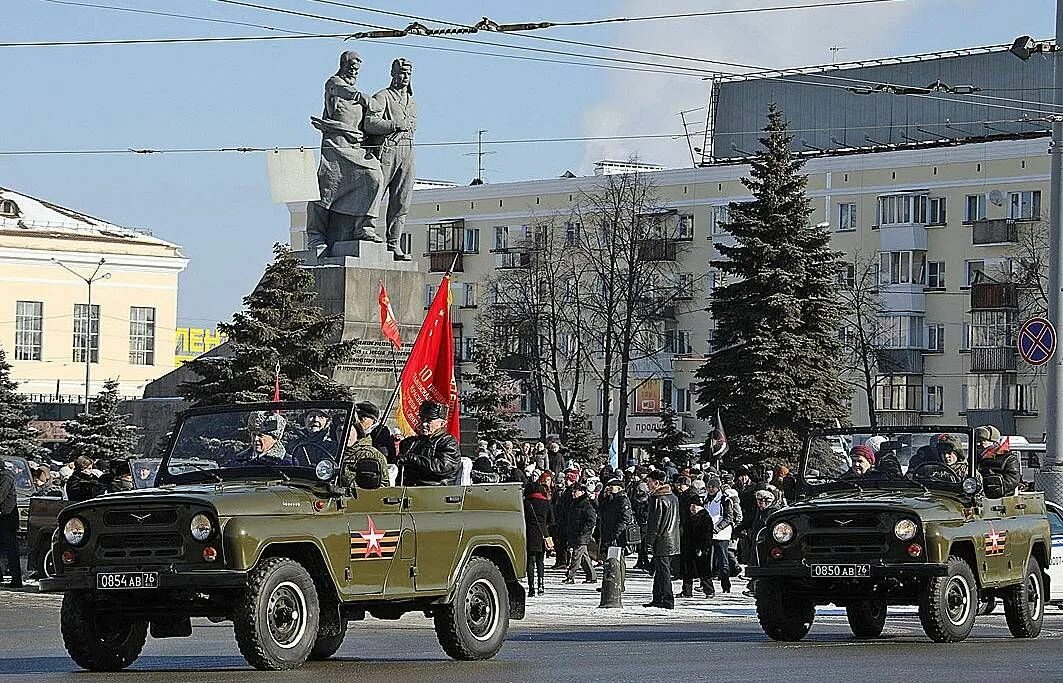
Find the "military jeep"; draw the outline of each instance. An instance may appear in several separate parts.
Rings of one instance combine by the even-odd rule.
[[[453,659],[470,660],[492,658],[504,643],[510,619],[524,618],[526,553],[520,485],[394,487],[362,488],[347,479],[342,446],[352,428],[353,404],[312,402],[257,404],[194,409],[181,415],[152,488],[109,495],[63,508],[52,544],[52,575],[40,582],[42,592],[62,591],[61,630],[67,650],[77,664],[91,671],[115,671],[135,662],[148,635],[158,638],[191,636],[193,616],[232,622],[239,650],[253,667],[266,670],[294,669],[309,659],[327,659],[339,650],[350,622],[372,617],[391,621],[413,611],[432,618],[441,647]],[[209,467],[188,467],[197,460],[211,463]]]
[[[1011,491],[989,498],[997,482],[983,481],[966,446],[962,446],[958,463],[946,462],[937,443],[973,444],[971,430],[965,427],[890,427],[878,432],[866,428],[818,431],[808,438],[798,467],[798,502],[771,514],[756,540],[756,564],[747,573],[755,581],[757,615],[765,634],[778,641],[799,641],[809,632],[817,605],[833,604],[845,609],[852,632],[857,638],[877,638],[883,631],[889,605],[917,605],[924,632],[935,642],[961,642],[971,633],[981,600],[1001,599],[1011,634],[1016,637],[1038,637],[1049,590],[1051,535],[1042,494]],[[850,457],[854,447],[876,445],[873,467],[865,473],[867,448]]]

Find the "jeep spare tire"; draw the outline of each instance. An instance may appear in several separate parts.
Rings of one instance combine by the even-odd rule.
[[[973,628],[979,606],[978,589],[972,570],[965,560],[952,555],[947,562],[947,574],[942,577],[935,577],[929,580],[919,603],[919,614],[921,623],[928,637],[937,642],[958,642],[966,639]]]
[[[238,599],[233,614],[234,633],[241,652],[249,664],[260,670],[285,670],[298,668],[306,661],[317,640],[319,619],[319,601],[313,579],[302,565],[290,558],[275,557],[262,560],[248,575],[248,586]]]
[[[1012,635],[1017,638],[1035,638],[1040,634],[1044,615],[1044,577],[1038,560],[1031,556],[1027,563],[1023,582],[1002,590],[1004,610],[1007,624]]]
[[[122,617],[97,610],[94,604],[83,592],[69,592],[64,595],[61,610],[61,632],[66,649],[75,663],[87,670],[97,672],[114,672],[127,668],[139,657],[146,640],[148,625],[147,621]]]
[[[479,557],[472,557],[465,566],[455,587],[452,602],[435,609],[434,624],[439,642],[446,654],[455,660],[480,660],[492,658],[501,647],[508,631],[509,621],[509,598],[505,581],[498,567],[492,561]]]
[[[876,638],[881,635],[886,620],[887,608],[886,602],[882,600],[868,600],[848,605],[846,609],[847,619],[854,636],[858,638]]]

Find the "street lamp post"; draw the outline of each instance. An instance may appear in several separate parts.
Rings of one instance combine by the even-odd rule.
[[[1050,193],[1050,213],[1048,243],[1048,318],[1058,332],[1063,322],[1063,215],[1063,54],[1060,47],[1063,36],[1063,0],[1056,0],[1056,44],[1038,43],[1027,36],[1018,37],[1009,51],[1024,61],[1029,60],[1034,53],[1045,53],[1053,61],[1054,77],[1052,127]],[[1047,499],[1058,503],[1063,501],[1063,414],[1060,409],[1061,354],[1058,349],[1046,366],[1046,394],[1044,408],[1045,415],[1046,449],[1045,461],[1039,473],[1038,482]]]
[[[89,414],[90,398],[91,364],[92,309],[92,286],[95,281],[111,278],[109,272],[100,274],[101,269],[105,263],[105,259],[101,258],[91,276],[85,277],[57,259],[51,258],[52,262],[57,264],[83,281],[87,287],[87,308],[86,323],[84,334],[83,356],[85,368],[84,393],[84,413]]]

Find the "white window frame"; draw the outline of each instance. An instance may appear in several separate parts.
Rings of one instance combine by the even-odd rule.
[[[41,361],[43,344],[43,302],[39,301],[18,300],[16,304],[15,329],[15,361]]]
[[[839,219],[837,231],[844,232],[855,231],[857,228],[857,204],[854,202],[843,202],[838,204],[838,215]]]
[[[1008,199],[1007,218],[1014,220],[1040,220],[1042,207],[1040,190],[1023,190],[1023,191],[1008,192]]]
[[[436,292],[437,286],[429,284],[425,284],[425,294],[424,307],[426,310],[430,307],[433,300]]]
[[[927,350],[933,352],[944,352],[946,333],[946,325],[943,323],[926,323],[927,345]]]
[[[945,289],[947,285],[946,274],[946,261],[927,261],[927,270],[926,287],[929,289]]]
[[[987,215],[987,195],[984,193],[980,194],[965,195],[964,212],[964,218],[963,222],[967,224],[986,219]],[[974,210],[972,216],[972,209]]]
[[[477,307],[477,283],[462,283],[462,301],[461,308],[473,308]]]
[[[494,226],[493,231],[493,238],[494,250],[498,251],[501,250],[508,249],[510,245],[509,234],[509,226]]]
[[[675,236],[676,239],[686,241],[694,239],[695,235],[695,222],[693,213],[687,214],[679,214],[676,219]]]
[[[878,196],[877,205],[877,219],[879,227],[885,227],[893,225],[926,225],[928,195],[900,194]]]
[[[146,307],[130,306],[129,319],[130,324],[129,337],[129,365],[150,366],[155,365],[156,327],[156,309],[152,307]]]
[[[72,360],[76,363],[84,363],[85,359],[86,333],[88,334],[88,342],[90,362],[99,364],[100,346],[100,308],[99,304],[92,304],[91,311],[86,304],[74,304],[74,321],[72,347]]]
[[[879,284],[884,286],[891,285],[914,284],[926,284],[926,252],[921,250],[879,252]]]
[[[723,236],[730,234],[721,224],[730,223],[730,211],[728,205],[709,205],[709,229],[708,233],[709,237]]]
[[[964,286],[968,288],[971,287],[976,273],[980,272],[984,273],[986,269],[986,264],[984,259],[968,259],[964,261],[965,266],[964,271]],[[982,264],[978,269],[971,269],[974,264]]]
[[[928,197],[926,207],[926,225],[947,225],[947,202],[945,197]]]
[[[939,415],[944,413],[944,387],[941,385],[924,385],[924,392],[923,413]]]
[[[479,253],[479,240],[480,232],[479,228],[466,228],[463,230],[462,245],[462,251],[466,254],[475,254]]]

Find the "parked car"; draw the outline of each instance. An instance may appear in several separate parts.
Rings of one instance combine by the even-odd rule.
[[[1046,502],[1047,514],[1051,530],[1052,540],[1052,552],[1048,572],[1050,580],[1050,593],[1049,602],[1063,610],[1063,506],[1050,502]]]

